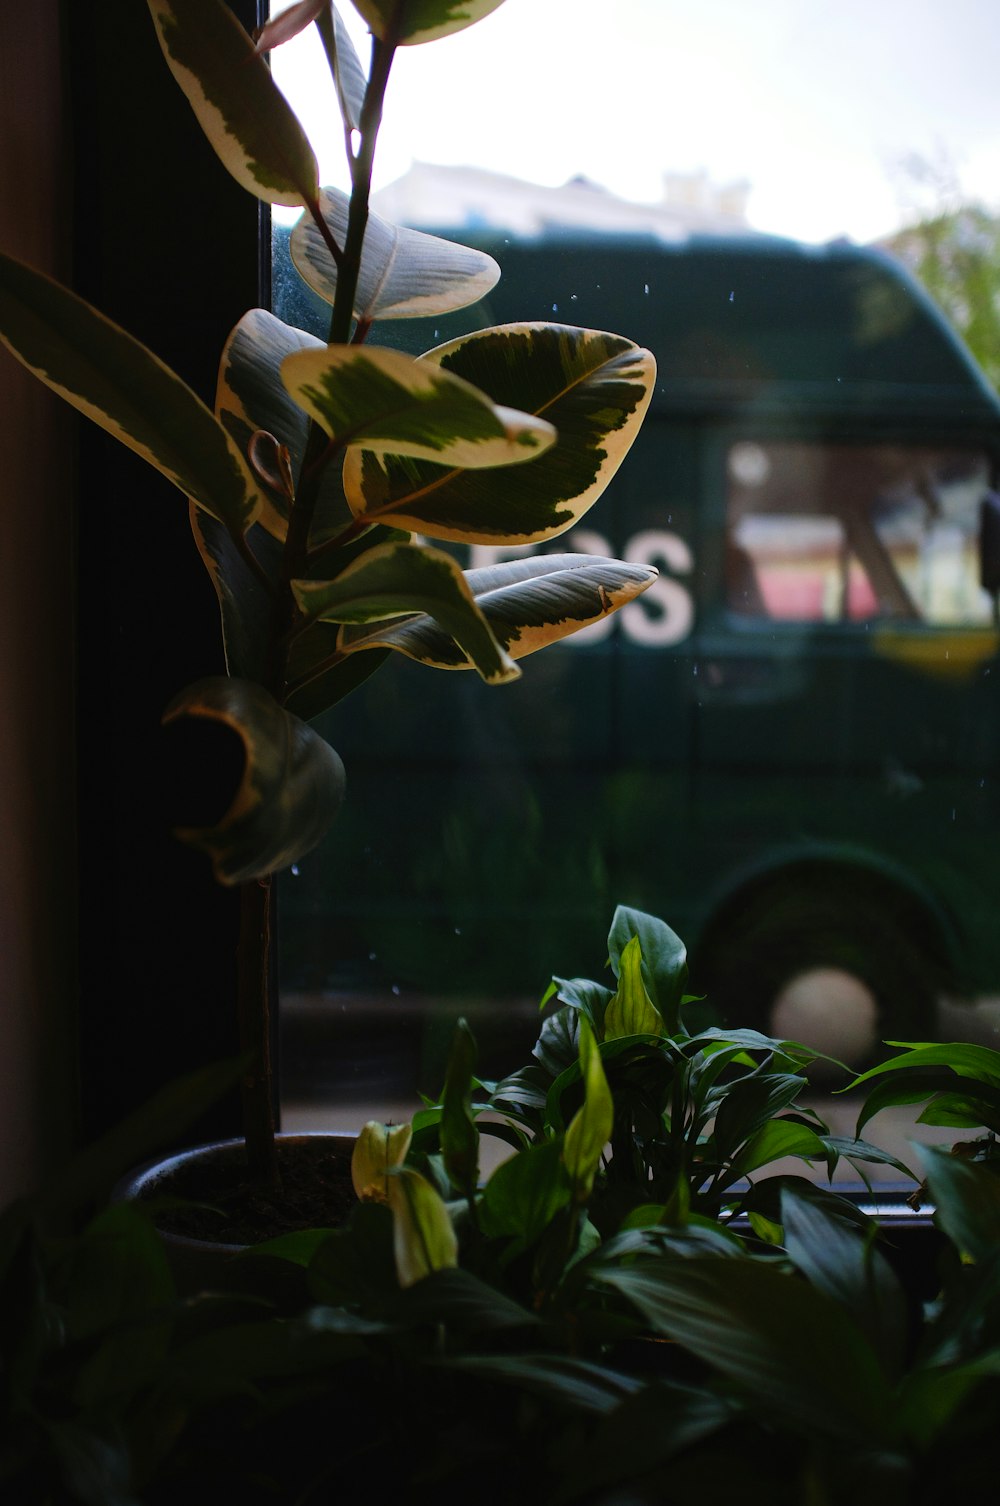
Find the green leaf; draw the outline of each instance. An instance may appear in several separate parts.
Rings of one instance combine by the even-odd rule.
[[[288,356],[281,366],[282,378],[293,397],[327,432],[338,447],[363,444],[372,452],[438,458],[457,467],[503,467],[536,458],[555,443],[555,432],[548,422],[509,408],[501,408],[467,382],[438,369],[431,363],[393,350],[352,345],[333,345]],[[394,507],[366,507],[364,498],[347,491],[348,500],[357,517],[405,528],[412,527]]]
[[[250,38],[223,0],[147,0],[166,61],[195,113],[204,132],[225,167],[242,187],[265,202],[292,206],[316,204],[318,194],[318,176],[315,156],[302,128]]]
[[[463,379],[501,405],[543,417],[557,429],[557,443],[517,476],[516,485],[502,473],[473,472],[396,455],[377,456],[368,449],[351,450],[345,462],[344,483],[350,505],[357,515],[372,515],[438,538],[481,543],[532,543],[552,538],[576,523],[607,487],[637,434],[652,394],[656,365],[650,353],[619,336],[559,325],[520,324],[479,331],[440,347],[421,358],[421,363]]]
[[[484,1234],[496,1236],[508,1235],[517,1239],[519,1249],[528,1246],[544,1232],[558,1212],[570,1202],[571,1190],[559,1143],[551,1141],[527,1149],[500,1163],[487,1181],[480,1204],[480,1219]]]
[[[374,36],[393,46],[422,44],[464,29],[498,8],[503,0],[353,0],[355,7],[368,24]]]
[[[353,310],[355,317],[368,321],[441,315],[462,308],[486,296],[500,278],[500,267],[487,253],[426,233],[396,225],[369,213]],[[311,216],[302,216],[291,232],[289,247],[292,260],[305,282],[328,304],[334,303],[338,273],[329,248]],[[321,212],[338,245],[345,244],[350,197],[338,190],[326,187],[320,194]]]
[[[686,947],[676,933],[660,919],[641,911],[618,905],[614,915],[608,939],[609,957],[616,975],[620,975],[622,954],[633,936],[639,939],[642,959],[642,975],[654,1006],[666,1020],[667,1034],[676,1035],[679,1029],[679,1010],[687,983],[688,972]]]
[[[568,979],[553,977],[552,990],[561,1004],[573,1010],[579,1010],[588,1020],[598,1040],[603,1039],[605,1012],[615,992],[602,984],[582,978]],[[560,1063],[553,1075],[557,1075],[575,1054],[575,1036],[572,1055]],[[560,1010],[559,1014],[565,1014],[565,1010]]]
[[[408,1288],[434,1271],[457,1266],[457,1240],[446,1205],[432,1185],[415,1170],[400,1167],[389,1179],[389,1204],[393,1214],[394,1241],[393,1245],[398,1279],[401,1286]]]
[[[407,1324],[442,1323],[452,1332],[468,1332],[474,1334],[536,1326],[539,1320],[534,1314],[467,1270],[449,1268],[433,1272],[423,1280],[401,1292],[390,1308],[393,1317]]]
[[[923,1123],[945,1122],[929,1117],[934,1111],[930,1105],[957,1090],[970,1117],[986,1128],[1000,1132],[1000,1054],[989,1048],[961,1043],[946,1044],[917,1044],[857,1078],[844,1091],[874,1080],[858,1118],[857,1133],[883,1108],[928,1101],[928,1116],[920,1115]],[[889,1042],[895,1047],[903,1043]]]
[[[477,1055],[475,1040],[465,1020],[461,1018],[456,1024],[448,1060],[442,1102],[440,1137],[445,1167],[453,1184],[463,1196],[470,1199],[474,1196],[478,1174],[479,1136],[470,1100]]]
[[[644,1381],[638,1377],[621,1373],[606,1366],[567,1355],[526,1354],[493,1356],[462,1356],[447,1362],[460,1372],[485,1376],[523,1391],[539,1395],[585,1413],[608,1414],[643,1387]]]
[[[821,1136],[809,1127],[788,1119],[774,1119],[765,1124],[744,1146],[732,1161],[722,1183],[727,1186],[765,1165],[788,1155],[809,1160],[826,1159],[827,1152]]]
[[[1000,1052],[987,1047],[964,1043],[919,1043],[892,1041],[885,1043],[902,1051],[901,1055],[889,1059],[855,1078],[842,1092],[852,1091],[862,1084],[877,1077],[924,1067],[946,1066],[959,1076],[980,1081],[1000,1088]]]
[[[586,555],[557,554],[518,560],[507,564],[463,572],[478,609],[495,639],[514,661],[573,634],[635,598],[650,585],[656,574],[654,568]],[[340,643],[345,653],[376,646],[394,649],[432,667],[461,670],[473,667],[452,636],[442,630],[430,615],[378,626],[345,627]],[[509,584],[486,590],[483,583],[505,577]]]
[[[597,1273],[597,1278],[629,1300],[655,1332],[677,1341],[737,1385],[747,1404],[771,1422],[777,1416],[797,1431],[825,1438],[878,1442],[891,1428],[890,1394],[873,1351],[841,1305],[797,1279],[757,1260],[695,1256],[688,1259],[645,1263]]]
[[[344,793],[344,769],[338,756],[320,736],[280,707],[259,684],[225,677],[211,677],[188,687],[170,704],[163,718],[167,723],[181,716],[204,717],[230,727],[241,737],[245,752],[245,765],[240,786],[228,811],[214,827],[179,829],[177,836],[209,853],[217,880],[229,886],[270,874],[294,862],[318,844],[338,812]]]
[[[789,1258],[813,1285],[841,1304],[871,1342],[887,1375],[897,1380],[903,1368],[906,1340],[907,1314],[901,1285],[881,1253],[867,1241],[855,1225],[835,1217],[812,1198],[804,1197],[787,1186],[781,1193],[781,1219],[785,1234],[784,1244]]]
[[[20,262],[0,253],[0,337],[14,355],[54,392],[165,475],[197,504],[239,537],[261,510],[261,501],[245,461],[212,413],[180,378],[143,345],[72,292]]]
[[[761,1075],[752,1074],[738,1081],[723,1086],[713,1129],[713,1140],[716,1153],[720,1159],[728,1158],[742,1144],[796,1100],[807,1084],[805,1079],[791,1074],[766,1073]]]
[[[476,604],[457,563],[444,552],[406,543],[379,545],[356,560],[333,581],[293,581],[292,586],[298,606],[307,617],[344,623],[359,622],[366,624],[403,613],[427,613],[458,644],[488,683],[501,683],[518,677],[520,673],[498,642]],[[342,632],[338,641],[343,653],[374,646],[395,647],[382,628],[366,626],[363,637],[352,639]]]
[[[926,1182],[935,1208],[935,1220],[961,1252],[976,1261],[991,1259],[1000,1245],[1000,1179],[985,1167],[970,1163],[940,1147],[916,1146],[917,1152],[923,1164]]]
[[[612,1132],[614,1117],[614,1105],[602,1064],[600,1051],[588,1022],[581,1016],[579,1022],[579,1059],[584,1088],[584,1101],[566,1130],[563,1153],[575,1200],[582,1204],[590,1196],[595,1175]]]
[[[633,936],[624,948],[618,960],[619,983],[617,991],[607,1006],[604,1018],[604,1038],[609,1039],[625,1036],[646,1035],[662,1036],[666,1033],[662,1017],[650,998],[643,983],[642,968],[642,953],[638,936]]]

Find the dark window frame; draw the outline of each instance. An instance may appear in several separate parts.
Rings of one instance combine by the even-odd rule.
[[[236,1051],[235,966],[239,896],[214,884],[205,858],[178,843],[169,832],[179,808],[177,748],[159,723],[164,707],[185,684],[224,668],[216,598],[193,542],[184,498],[127,449],[87,424],[80,424],[77,532],[77,705],[80,913],[80,1085],[82,1132],[88,1137],[110,1126],[167,1080]],[[73,203],[64,206],[73,223],[76,289],[147,344],[211,404],[220,350],[230,329],[248,308],[268,300],[261,209],[223,170],[166,67],[147,8],[129,0],[64,7],[66,77],[74,145]],[[235,1094],[192,1130],[191,1139],[238,1132]],[[259,0],[232,0],[232,8],[248,28],[258,21]]]

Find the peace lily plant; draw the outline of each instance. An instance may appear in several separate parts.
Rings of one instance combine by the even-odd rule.
[[[241,1036],[246,1058],[244,1121],[251,1168],[260,1177],[276,1180],[268,1040],[268,951],[273,875],[313,848],[330,828],[345,793],[342,761],[308,722],[357,687],[395,650],[432,667],[473,670],[496,686],[518,678],[518,659],[606,615],[641,592],[657,573],[648,567],[577,554],[548,554],[467,571],[440,544],[540,544],[570,528],[604,491],[635,437],[652,394],[655,370],[650,353],[613,334],[531,322],[480,331],[414,357],[365,343],[375,321],[441,314],[480,299],[500,273],[488,255],[384,222],[368,212],[373,160],[386,89],[397,48],[436,41],[479,21],[502,0],[353,0],[373,38],[367,74],[331,0],[303,0],[270,23],[255,42],[221,0],[147,0],[166,61],[224,167],[258,200],[304,210],[291,238],[292,258],[304,281],[332,307],[327,343],[256,308],[240,319],[222,351],[213,411],[147,348],[72,292],[7,255],[0,255],[0,335],[13,354],[56,393],[163,473],[189,501],[193,538],[219,597],[228,674],[187,686],[166,710],[165,719],[200,717],[236,730],[245,751],[245,769],[230,807],[217,825],[179,833],[209,855],[220,883],[242,886]],[[312,23],[319,29],[341,118],[352,191],[320,187],[315,154],[295,114],[273,81],[263,54]]]

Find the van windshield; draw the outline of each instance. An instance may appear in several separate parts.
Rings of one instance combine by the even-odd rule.
[[[990,465],[983,451],[890,444],[853,445],[809,442],[741,441],[731,446],[727,459],[726,599],[730,611],[750,618],[804,622],[852,623],[888,617],[940,625],[980,625],[992,621],[992,601],[979,582],[979,505],[990,484]]]

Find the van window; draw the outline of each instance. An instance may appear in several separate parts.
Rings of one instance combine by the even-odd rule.
[[[987,624],[991,619],[992,603],[980,584],[978,538],[980,500],[989,485],[989,461],[982,451],[891,444],[854,445],[833,443],[741,441],[732,445],[727,458],[726,604],[732,613],[752,619],[806,623],[860,623],[884,617],[951,626]]]

